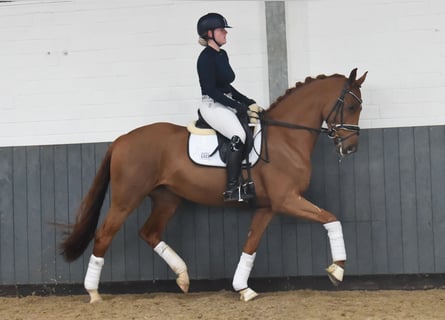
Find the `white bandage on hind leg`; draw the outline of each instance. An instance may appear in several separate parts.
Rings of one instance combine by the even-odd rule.
[[[251,255],[248,254],[243,252],[241,256],[236,270],[234,276],[232,284],[235,291],[239,291],[247,288],[248,287],[247,282],[254,264],[255,256],[256,258],[256,252]]]
[[[84,286],[86,290],[97,290],[98,288],[101,272],[102,268],[104,264],[104,258],[91,255],[89,262],[87,271],[84,282]]]
[[[168,264],[175,274],[179,275],[179,274],[184,272],[187,271],[187,267],[185,263],[176,253],[172,248],[168,246],[165,242],[161,241],[154,249],[155,252]]]
[[[332,257],[333,261],[346,261],[346,254],[341,224],[338,220],[333,222],[327,223],[323,225],[327,231],[330,242]]]

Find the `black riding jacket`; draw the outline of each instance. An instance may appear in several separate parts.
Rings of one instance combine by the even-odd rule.
[[[231,85],[235,78],[235,74],[229,63],[228,54],[221,48],[219,52],[208,45],[200,54],[197,63],[197,68],[202,95],[207,95],[215,101],[227,106],[230,106],[238,111],[241,110],[245,111],[247,106],[255,102],[242,94]],[[231,93],[232,99],[224,94]]]

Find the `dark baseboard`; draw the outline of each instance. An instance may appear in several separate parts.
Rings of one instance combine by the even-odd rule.
[[[326,276],[280,277],[282,278],[253,278],[249,280],[249,285],[257,291],[262,292],[297,290],[307,289],[332,291],[345,290],[414,290],[445,289],[445,274],[411,274],[409,275],[374,275],[348,276],[342,284],[338,287],[334,287]],[[56,295],[60,296],[86,294],[82,284],[68,284],[32,284],[0,285],[0,296],[4,297],[9,296],[25,296],[34,295],[41,296]],[[100,283],[100,292],[104,294],[137,294],[159,292],[181,292],[174,280],[160,280],[158,281],[105,282]],[[190,286],[190,292],[216,291],[223,290],[233,290],[231,284],[231,279],[207,280],[192,280]]]

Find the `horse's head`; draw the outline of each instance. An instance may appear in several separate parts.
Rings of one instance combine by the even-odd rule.
[[[327,111],[327,115],[325,118],[328,128],[330,138],[332,138],[336,146],[336,150],[340,156],[348,155],[357,151],[358,143],[358,137],[360,130],[358,125],[360,113],[362,108],[362,102],[360,88],[366,78],[367,72],[366,72],[358,79],[356,79],[357,73],[357,69],[353,69],[350,74],[344,85],[340,95],[331,109]]]

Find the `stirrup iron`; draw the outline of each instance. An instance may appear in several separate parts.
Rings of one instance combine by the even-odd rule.
[[[240,202],[244,201],[241,195],[241,187],[239,186],[230,190],[226,190],[223,194],[224,200],[225,202],[236,201]],[[234,196],[236,195],[237,197],[235,198]]]

